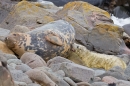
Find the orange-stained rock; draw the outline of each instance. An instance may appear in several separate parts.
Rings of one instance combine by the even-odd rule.
[[[2,51],[4,53],[10,54],[14,54],[13,51],[12,51],[8,48],[4,42],[0,41],[0,51]]]
[[[19,2],[18,4],[16,4],[14,8],[10,13],[1,24],[1,27],[8,29],[10,29],[14,28],[15,25],[20,25],[28,27],[31,29],[33,29],[37,27],[41,26],[47,23],[55,20],[56,18],[57,20],[57,16],[48,12],[43,8],[39,7],[34,4],[30,2],[24,1]]]

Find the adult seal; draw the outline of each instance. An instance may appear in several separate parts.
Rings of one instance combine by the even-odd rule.
[[[41,27],[35,29],[26,33],[13,33],[7,36],[5,40],[5,42],[9,48],[13,51],[20,57],[26,52],[32,52],[40,56],[45,60],[47,60],[53,57],[58,56],[67,56],[67,53],[70,49],[72,43],[74,43],[75,37],[75,31],[71,24],[63,20],[57,20],[59,21],[54,21],[47,24]]]

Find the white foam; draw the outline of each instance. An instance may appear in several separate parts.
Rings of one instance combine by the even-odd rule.
[[[114,24],[121,26],[125,25],[126,24],[130,24],[130,17],[128,18],[122,19],[124,18],[118,18],[112,15],[111,18],[113,20]]]

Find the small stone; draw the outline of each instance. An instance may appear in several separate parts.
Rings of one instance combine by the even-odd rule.
[[[55,72],[54,73],[61,77],[65,77],[65,74],[63,70],[59,70]]]
[[[112,83],[116,83],[117,80],[119,80],[111,76],[106,76],[102,78],[102,81],[108,83],[108,84]]]
[[[41,86],[41,85],[34,83],[30,83],[32,84],[28,84],[27,86]]]
[[[64,80],[71,86],[77,86],[77,85],[73,80],[68,77],[64,77]]]
[[[80,82],[76,84],[78,85],[76,86],[92,86],[87,82]]]
[[[20,70],[11,70],[10,72],[14,81],[24,82],[28,84],[33,82],[31,80],[30,78],[29,78],[27,74],[24,73]]]
[[[57,86],[44,72],[37,69],[32,69],[26,72],[26,73],[32,80],[37,82],[41,85],[48,86]]]
[[[60,56],[56,56],[58,57],[53,57],[55,58],[51,59],[47,62],[47,66],[50,67],[51,65],[60,63],[64,62],[73,63],[73,62],[63,57]]]
[[[108,86],[108,84],[104,82],[95,82],[90,85],[94,86]]]
[[[17,65],[23,64],[22,63],[22,61],[18,59],[10,59],[6,62],[9,64],[14,63]]]
[[[28,85],[24,82],[22,82],[14,81],[15,85],[18,86],[26,86]]]
[[[27,52],[23,54],[20,59],[21,59],[21,61],[29,66],[29,67],[34,68],[38,67],[47,66],[46,62],[39,56],[33,53]]]
[[[20,64],[22,65],[17,65],[16,68],[18,70],[23,70],[21,71],[26,72],[31,69],[33,68],[30,68],[28,65],[24,64]]]
[[[17,25],[12,29],[11,29],[10,33],[14,32],[18,32],[23,33],[30,31],[28,27],[19,25]]]

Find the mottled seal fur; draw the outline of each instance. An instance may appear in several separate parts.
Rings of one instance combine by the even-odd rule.
[[[15,86],[14,83],[14,82],[11,76],[9,69],[7,67],[7,62],[5,58],[6,57],[0,56],[0,86]]]
[[[75,43],[73,44],[72,45],[72,49],[74,53],[76,53],[85,65],[85,66],[93,68],[104,68],[105,70],[109,70],[111,68],[115,66],[118,66],[124,69],[126,68],[126,63],[124,61],[117,57],[113,55],[109,55],[97,53],[90,51],[85,47],[81,45]]]
[[[41,27],[35,29],[26,33],[13,33],[7,36],[5,40],[6,43],[9,48],[13,51],[20,57],[23,53],[28,52],[32,52],[40,56],[44,59],[46,60],[52,58],[50,57],[61,56],[67,56],[67,53],[70,49],[72,43],[74,43],[75,37],[75,31],[73,27],[67,22],[63,20],[57,20],[59,21],[54,21],[47,24]]]

